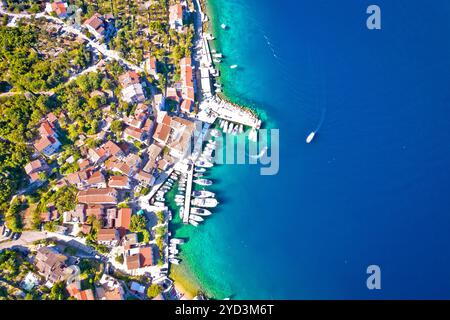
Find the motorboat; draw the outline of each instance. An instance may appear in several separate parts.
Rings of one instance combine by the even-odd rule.
[[[309,144],[313,139],[315,135],[315,132],[313,131],[307,136],[306,140],[306,144],[307,143]]]
[[[206,198],[215,197],[215,194],[213,192],[204,190],[200,190],[198,191],[194,191],[192,192],[192,196],[196,198]]]
[[[201,217],[194,214],[190,214],[189,218],[195,221],[200,222],[204,221],[204,218]]]
[[[213,198],[193,198],[195,199],[191,200],[191,204],[194,206],[201,207],[205,207],[209,208],[216,207],[218,203],[217,199]]]
[[[202,167],[195,167],[194,170],[196,172],[202,173],[206,172],[206,168]]]
[[[213,164],[211,162],[199,160],[195,164],[196,166],[205,168],[209,168],[213,167]]]
[[[236,64],[233,65],[232,66],[231,64],[230,69],[234,69],[238,67],[238,65]]]
[[[179,264],[181,260],[179,259],[173,258],[169,258],[169,262],[176,265],[180,265]]]
[[[199,185],[205,186],[209,186],[213,184],[213,182],[211,180],[207,179],[195,179],[197,180],[193,180],[193,182]]]
[[[192,207],[190,211],[191,214],[195,214],[201,216],[208,216],[212,214],[211,211],[208,210],[203,208]]]

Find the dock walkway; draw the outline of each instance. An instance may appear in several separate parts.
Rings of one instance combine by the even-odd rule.
[[[187,172],[187,177],[186,190],[184,207],[183,218],[183,223],[188,225],[189,221],[190,212],[191,198],[192,190],[193,176],[194,164],[192,164]]]

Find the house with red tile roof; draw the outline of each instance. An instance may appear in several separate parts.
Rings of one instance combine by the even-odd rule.
[[[54,13],[58,18],[63,19],[67,18],[68,16],[68,5],[66,2],[60,1],[55,1],[52,3],[47,3],[46,7],[46,11],[49,13]]]
[[[140,184],[144,186],[149,186],[153,185],[154,181],[155,181],[155,177],[151,174],[141,170],[135,174],[134,178],[139,181]]]
[[[114,18],[111,14],[103,15],[99,13],[95,13],[95,14],[85,21],[83,25],[86,29],[98,39],[110,37],[115,31],[114,22]]]
[[[147,141],[148,133],[145,131],[141,129],[134,128],[134,127],[129,126],[127,127],[126,127],[123,133],[123,138],[127,140],[135,140],[143,143],[147,143]]]
[[[106,188],[106,181],[105,176],[100,170],[91,174],[89,178],[88,178],[85,185],[91,188]]]
[[[169,24],[171,29],[175,29],[180,32],[183,26],[184,8],[182,4],[178,3],[169,7]]]
[[[132,209],[130,208],[120,208],[117,214],[117,218],[115,224],[116,228],[118,229],[121,236],[123,236],[129,231],[131,223]]]
[[[107,228],[103,228],[99,230],[98,229],[97,238],[97,242],[109,246],[117,246],[118,243],[120,239],[118,230],[114,228],[106,229]]]
[[[110,188],[104,188],[98,189],[94,188],[90,188],[86,190],[79,191],[77,196],[80,203],[91,204],[117,204],[118,198],[118,193],[116,189]]]
[[[40,174],[38,173],[43,173],[47,172],[49,168],[48,167],[46,163],[40,159],[36,159],[36,160],[29,162],[24,168],[26,173],[29,177],[29,180],[30,184],[37,183],[41,183],[44,181],[40,179]]]
[[[149,75],[150,75],[157,80],[158,80],[158,74],[157,63],[158,63],[156,58],[154,57],[150,57],[145,60],[145,69]]]
[[[129,177],[125,176],[116,176],[114,175],[110,177],[108,183],[108,187],[112,188],[121,189],[130,189],[130,181]]]
[[[52,136],[41,136],[41,137],[34,145],[35,149],[40,153],[44,154],[44,155],[49,157],[57,151],[61,145],[61,144],[58,139],[57,139]]]

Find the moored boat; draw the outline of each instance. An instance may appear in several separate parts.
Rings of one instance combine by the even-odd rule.
[[[195,214],[201,216],[208,216],[212,214],[212,212],[206,209],[202,208],[192,207],[190,211],[191,214]]]
[[[206,170],[206,168],[202,167],[195,167],[194,170],[195,172],[204,173]]]
[[[193,182],[199,185],[205,186],[209,186],[212,185],[213,182],[211,180],[207,179],[195,179],[197,180],[193,180]]]
[[[211,198],[215,197],[215,194],[213,192],[204,190],[201,190],[197,191],[197,190],[192,192],[192,196],[198,198]]]
[[[200,222],[204,221],[204,218],[201,217],[194,214],[190,214],[189,218],[195,221]]]
[[[205,207],[209,208],[216,207],[218,203],[217,199],[213,198],[194,198],[191,202],[192,205],[194,206],[201,207]]]
[[[209,168],[213,167],[213,164],[211,162],[199,160],[195,164],[196,166],[205,168]]]

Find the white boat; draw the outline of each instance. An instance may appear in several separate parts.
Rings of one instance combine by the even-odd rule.
[[[239,132],[238,131],[239,128],[237,124],[232,131],[232,134],[235,135]]]
[[[218,203],[217,199],[213,198],[194,198],[191,202],[191,203],[193,206],[202,207],[208,207],[206,208],[216,207]]]
[[[199,160],[195,164],[196,166],[205,168],[209,168],[213,167],[213,164],[211,162]]]
[[[216,146],[217,145],[217,141],[210,139],[208,140],[208,144],[210,144]]]
[[[309,144],[313,139],[315,135],[315,133],[313,130],[308,136],[306,139],[306,143],[307,143]]]
[[[194,170],[196,172],[202,173],[206,172],[206,168],[202,167],[195,167]]]
[[[190,211],[191,214],[195,214],[201,216],[208,216],[212,214],[211,211],[207,210],[208,209],[192,207]]]
[[[174,238],[170,239],[171,244],[172,243],[179,244],[184,244],[184,240],[182,239],[177,238]]]
[[[199,223],[193,220],[189,219],[189,223],[194,226],[196,227],[200,224]]]
[[[228,27],[226,25],[222,23],[221,26],[222,29],[226,29]]]
[[[166,205],[162,202],[157,202],[159,201],[153,203],[155,204],[152,205],[159,207],[163,207]]]
[[[193,182],[199,185],[205,186],[209,186],[212,185],[213,182],[211,180],[207,179],[195,179],[197,180],[193,180]]]
[[[169,262],[173,264],[179,265],[180,261],[180,260],[175,258],[171,258],[170,257]]]
[[[204,221],[204,218],[201,217],[194,214],[190,214],[189,218],[195,221],[200,222]]]
[[[240,124],[239,129],[239,134],[243,133],[243,126],[244,125]]]
[[[219,60],[221,59],[215,58],[214,57],[213,62],[217,63],[221,63],[223,61]]]
[[[225,134],[228,130],[228,122],[225,121],[225,122],[222,128],[223,128],[223,132],[225,132]]]
[[[193,177],[198,178],[199,178],[203,177],[203,173],[195,173],[194,172]]]
[[[173,254],[177,254],[180,252],[175,248],[169,247],[169,252]]]
[[[234,69],[238,67],[238,65],[236,64],[233,65],[232,66],[231,64],[230,69]]]
[[[208,142],[206,146],[207,149],[215,150],[216,149],[216,145],[217,144],[213,143]]]
[[[194,191],[192,192],[192,196],[196,198],[211,198],[215,197],[215,194],[213,192],[204,190],[200,190],[198,191]]]
[[[220,131],[216,129],[212,129],[210,133],[211,133],[211,136],[219,138],[217,137],[221,137],[221,135]]]
[[[183,219],[184,213],[183,215],[184,211],[184,207],[181,207],[179,211],[180,219]]]
[[[230,133],[234,130],[233,129],[234,124],[232,123],[231,122],[228,129],[228,133]]]

